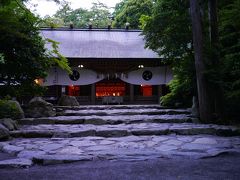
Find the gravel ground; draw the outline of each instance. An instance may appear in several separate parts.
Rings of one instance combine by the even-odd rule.
[[[136,180],[140,179],[155,180],[166,180],[178,179],[187,180],[209,180],[213,179],[220,180],[239,180],[240,176],[240,154],[224,154],[217,157],[204,159],[182,159],[165,159],[163,158],[154,160],[133,162],[121,161],[108,161],[86,162],[80,162],[67,164],[43,166],[38,165],[25,169],[16,169],[10,168],[4,169],[0,169],[1,180],[12,180],[19,179],[23,180],[40,179],[51,180],[56,179],[60,180],[62,179],[66,180],[70,179],[103,180]],[[0,153],[0,158],[6,158],[5,155]]]

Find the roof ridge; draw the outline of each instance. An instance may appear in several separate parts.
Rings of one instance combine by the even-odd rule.
[[[47,27],[43,27],[41,28],[40,29],[40,30],[45,31],[102,31],[117,32],[142,32],[142,30],[138,29],[129,29],[131,30],[112,28],[113,29],[104,28],[99,29],[95,28],[97,29],[92,28],[94,29],[84,28],[74,28],[72,29],[67,27],[51,28]]]

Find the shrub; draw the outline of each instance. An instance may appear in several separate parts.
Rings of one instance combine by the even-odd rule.
[[[7,118],[16,119],[23,118],[24,115],[22,110],[19,104],[18,103],[18,102],[10,100],[0,100],[0,119],[3,118]]]
[[[168,85],[169,85],[170,93],[166,94],[165,96],[161,97],[160,102],[161,100],[161,105],[169,107],[173,107],[177,106],[177,104],[183,107],[190,107],[192,102],[192,95],[193,97],[191,83],[188,82],[186,78],[184,81],[183,81],[175,76],[173,80],[172,79]]]

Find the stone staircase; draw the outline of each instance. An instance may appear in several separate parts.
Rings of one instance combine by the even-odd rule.
[[[129,161],[142,160],[161,158],[178,158],[182,157],[186,158],[202,158],[215,156],[222,153],[235,152],[240,152],[240,128],[232,126],[223,126],[211,124],[198,124],[196,118],[191,117],[189,110],[183,109],[165,109],[157,105],[109,105],[105,106],[100,106],[59,107],[56,107],[57,116],[44,118],[27,118],[19,120],[20,130],[10,132],[13,140],[5,142],[0,142],[0,149],[5,152],[16,155],[16,159],[4,161],[0,161],[0,165],[29,166],[34,163],[51,164],[77,161],[94,160],[125,160]]]

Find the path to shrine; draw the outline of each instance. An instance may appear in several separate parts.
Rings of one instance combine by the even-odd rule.
[[[0,167],[28,167],[37,164],[41,164],[45,165],[66,163],[78,161],[93,161],[97,162],[102,161],[107,161],[111,162],[116,161],[143,161],[155,160],[163,158],[174,159],[197,159],[213,157],[226,153],[240,153],[240,128],[232,126],[223,126],[211,124],[199,124],[195,118],[191,117],[189,109],[165,109],[157,105],[110,105],[106,106],[90,106],[68,107],[57,107],[57,117],[41,118],[25,118],[18,121],[21,126],[19,130],[11,132],[12,140],[0,142],[0,151],[13,155],[13,157],[0,161]]]

